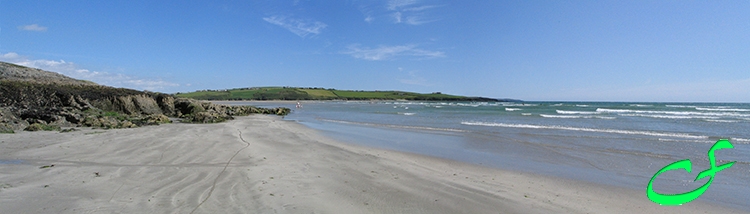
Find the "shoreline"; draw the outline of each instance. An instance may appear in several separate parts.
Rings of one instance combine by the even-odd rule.
[[[742,213],[698,200],[678,207],[662,207],[645,198],[645,192],[578,181],[505,170],[414,154],[373,148],[332,140],[301,124],[273,116],[253,115],[218,124],[168,124],[145,128],[104,130],[85,130],[68,133],[47,132],[0,135],[0,206],[12,213],[152,212],[207,213],[223,212],[342,213],[628,213],[635,211],[653,213]]]

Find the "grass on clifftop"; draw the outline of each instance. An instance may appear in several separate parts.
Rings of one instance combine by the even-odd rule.
[[[314,88],[269,87],[261,87],[257,88],[246,88],[223,90],[210,90],[176,94],[177,97],[191,98],[201,100],[338,100],[395,100],[399,99],[410,100],[458,101],[496,101],[495,99],[476,97],[468,97],[443,94],[438,92],[427,94],[423,94],[411,92],[393,91],[360,91]]]

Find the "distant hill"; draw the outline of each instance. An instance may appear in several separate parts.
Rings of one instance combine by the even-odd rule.
[[[0,80],[17,81],[21,81],[35,83],[55,84],[72,85],[99,85],[93,82],[71,78],[58,73],[46,71],[39,69],[26,67],[10,63],[0,62]]]
[[[317,88],[277,87],[255,87],[251,88],[243,88],[224,90],[208,90],[185,93],[178,93],[174,96],[202,100],[400,100],[449,101],[517,101],[509,99],[497,99],[481,97],[471,97],[443,94],[439,92],[424,94],[411,92],[397,91],[366,91],[344,90]]]

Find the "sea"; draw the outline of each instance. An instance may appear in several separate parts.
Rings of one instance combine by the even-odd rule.
[[[295,102],[225,102],[232,105],[251,105],[263,107],[287,107],[294,110],[283,119],[297,122],[318,130],[326,136],[345,142],[377,148],[407,152],[460,161],[489,167],[519,171],[639,190],[646,196],[646,187],[657,171],[673,162],[687,159],[691,160],[692,172],[679,169],[664,172],[653,180],[654,191],[663,194],[678,194],[692,191],[705,184],[709,179],[694,180],[699,172],[712,168],[707,153],[719,139],[727,139],[734,147],[714,150],[715,166],[734,161],[733,166],[715,174],[714,179],[708,190],[696,200],[743,210],[750,211],[750,103],[680,103],[588,102],[431,102],[409,101],[304,101],[301,108],[295,108]]]

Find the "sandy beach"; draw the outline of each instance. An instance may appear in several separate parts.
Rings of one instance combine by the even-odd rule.
[[[364,147],[329,139],[302,125],[273,116],[253,115],[218,124],[170,124],[129,129],[86,129],[69,133],[47,132],[24,132],[0,135],[0,212],[5,213],[736,213],[731,210],[698,201],[677,207],[663,207],[649,201],[644,190],[632,190],[485,167],[413,154]]]

